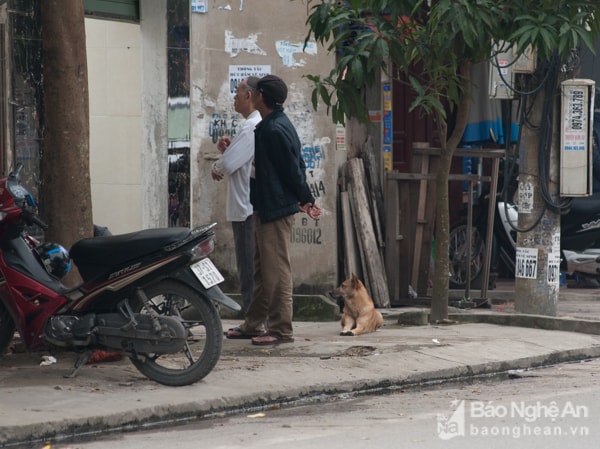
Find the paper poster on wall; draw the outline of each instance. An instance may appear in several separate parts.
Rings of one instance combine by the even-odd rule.
[[[392,171],[393,169],[393,158],[392,147],[389,145],[384,145],[383,148],[383,162],[384,170],[387,171]]]
[[[518,188],[518,209],[519,213],[530,214],[533,209],[534,185],[530,182],[520,182]]]
[[[344,125],[338,124],[336,126],[336,149],[339,151],[346,151],[346,131]]]
[[[208,0],[191,0],[191,12],[194,13],[206,13],[207,11],[207,4]]]
[[[561,260],[560,245],[560,233],[558,232],[553,235],[552,240],[552,244],[549,250],[548,255],[547,280],[549,285],[553,285],[558,286],[560,279],[560,264]]]
[[[522,248],[516,248],[515,277],[520,278],[537,279],[538,248]]]
[[[302,58],[298,58],[297,54],[304,55],[317,55],[317,46],[315,42],[299,42],[277,41],[275,45],[278,54],[281,58],[284,65],[288,67],[301,67],[306,64],[306,60]]]
[[[380,110],[369,110],[369,117],[372,123],[380,123],[382,120],[382,111]]]
[[[238,87],[241,81],[251,76],[261,77],[271,73],[271,65],[229,65],[229,91],[231,98],[235,95]]]
[[[393,128],[392,115],[392,87],[390,83],[384,83],[382,87],[383,89],[383,143],[390,145],[392,144],[392,132]]]

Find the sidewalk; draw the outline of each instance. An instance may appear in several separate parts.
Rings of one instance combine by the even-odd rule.
[[[510,312],[513,292],[499,288],[489,296],[496,296],[493,309],[464,311],[451,316],[464,324],[409,326],[397,324],[399,317],[418,313],[418,309],[401,308],[384,310],[385,326],[377,332],[356,337],[340,337],[338,322],[295,322],[295,343],[272,347],[255,347],[245,340],[225,340],[222,356],[215,369],[202,381],[192,386],[176,388],[162,386],[146,379],[127,360],[84,366],[76,379],[65,379],[62,374],[72,367],[74,356],[69,353],[58,353],[58,363],[40,367],[41,353],[11,355],[0,359],[0,447],[42,447],[46,441],[74,434],[93,434],[171,424],[199,418],[236,413],[248,413],[298,402],[323,400],[329,396],[354,394],[506,373],[510,371],[568,361],[600,357],[600,297],[597,290],[566,290],[561,295],[559,318],[553,320],[558,330],[529,328],[523,317]],[[565,326],[570,330],[573,323],[587,323],[586,333],[560,330]],[[507,326],[488,323],[501,316]],[[224,330],[240,322],[228,320],[223,323]]]

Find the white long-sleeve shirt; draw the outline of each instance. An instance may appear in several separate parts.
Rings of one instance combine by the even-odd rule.
[[[254,111],[244,120],[240,126],[239,131],[233,139],[227,149],[222,153],[221,158],[213,164],[214,171],[218,173],[223,173],[229,175],[226,208],[226,217],[227,221],[245,221],[248,216],[252,215],[253,209],[250,200],[250,178],[255,147],[254,140],[254,130],[256,125],[262,120],[259,111]]]

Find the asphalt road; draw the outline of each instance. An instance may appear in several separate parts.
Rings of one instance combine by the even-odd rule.
[[[354,397],[336,401],[212,419],[178,427],[139,433],[126,433],[91,442],[77,442],[59,447],[74,449],[156,449],[160,448],[183,449],[202,447],[213,449],[291,448],[298,449],[345,449],[349,447],[369,449],[425,448],[429,449],[532,448],[549,449],[571,447],[586,449],[597,448],[600,432],[597,425],[600,415],[600,359],[557,365],[549,368],[511,372],[509,378],[457,385],[442,385],[432,388],[399,392],[387,395]]]

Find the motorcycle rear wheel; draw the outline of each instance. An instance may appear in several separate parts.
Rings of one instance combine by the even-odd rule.
[[[132,364],[142,373],[152,380],[167,386],[183,386],[192,384],[202,379],[214,368],[220,357],[223,339],[223,333],[221,321],[216,307],[210,300],[202,298],[192,289],[182,284],[166,280],[147,288],[145,292],[153,311],[160,315],[181,317],[183,313],[186,317],[193,316],[190,320],[181,318],[188,335],[187,341],[180,352],[172,354],[140,354],[131,357]],[[138,302],[131,305],[135,312],[142,313],[149,313],[148,307]]]
[[[467,258],[469,249],[467,246],[468,226],[465,224],[459,224],[451,229],[449,237],[449,260],[450,276],[449,283],[451,288],[466,288],[467,280]],[[482,273],[485,251],[485,243],[483,237],[477,228],[471,227],[471,246],[470,279],[472,283]]]
[[[13,340],[15,331],[15,325],[8,311],[4,305],[0,301],[0,356],[4,354],[5,351]]]

